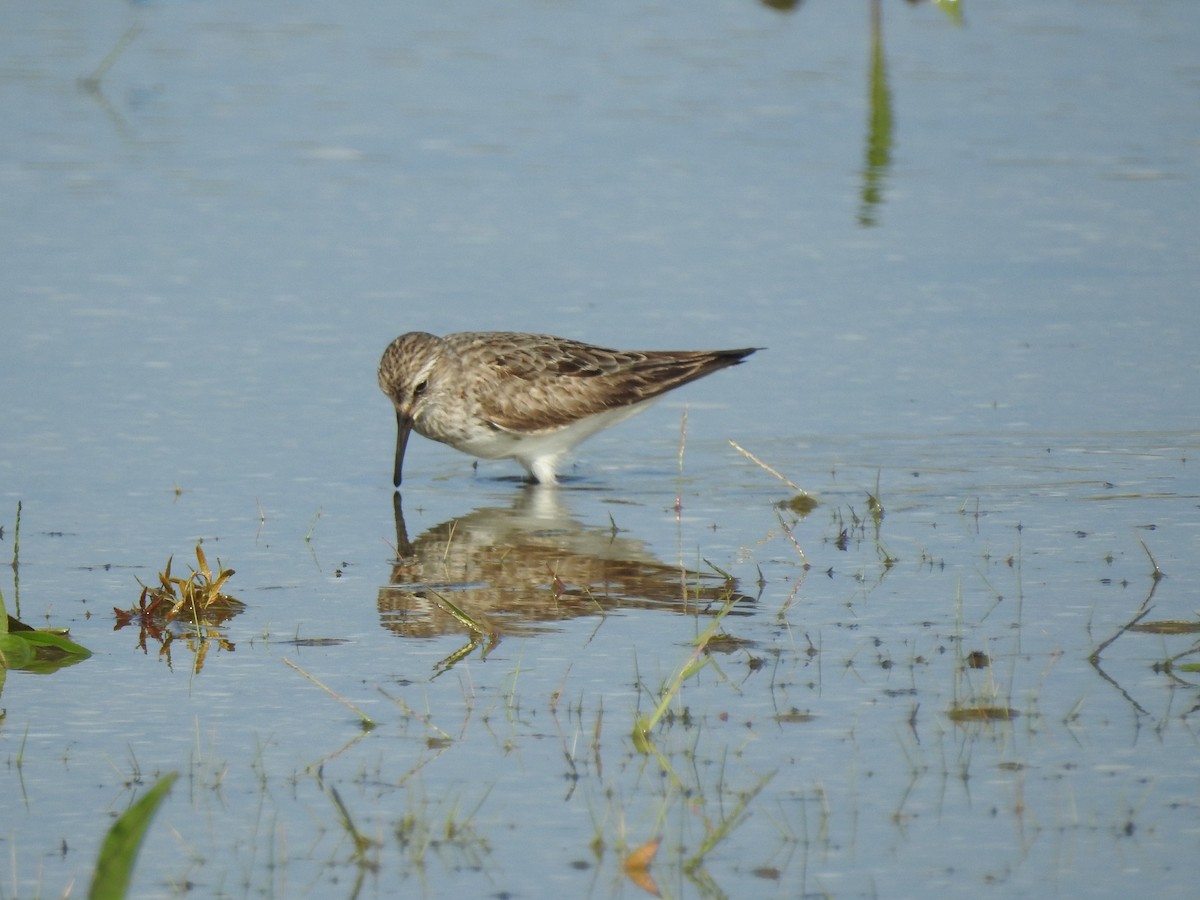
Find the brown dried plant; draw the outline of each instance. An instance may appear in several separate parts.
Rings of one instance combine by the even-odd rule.
[[[171,626],[177,622],[190,624],[194,629],[190,636],[199,640],[200,660],[206,651],[208,639],[216,639],[223,648],[232,650],[233,646],[216,629],[220,625],[245,609],[244,603],[221,590],[235,571],[221,568],[219,560],[215,577],[202,548],[198,543],[196,550],[198,566],[188,577],[172,576],[173,557],[169,558],[163,571],[158,574],[159,584],[155,586],[143,584],[138,604],[127,610],[114,608],[116,623],[114,631],[136,622],[140,627],[139,648],[145,650],[148,637],[160,644],[162,653],[169,655],[169,648],[174,636]]]

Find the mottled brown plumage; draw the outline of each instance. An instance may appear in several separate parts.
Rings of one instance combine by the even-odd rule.
[[[616,351],[554,336],[507,332],[463,332],[441,337],[414,331],[395,339],[382,356],[378,384],[396,408],[398,430],[394,482],[398,487],[408,435],[411,430],[481,458],[515,458],[540,482],[554,483],[558,459],[583,439],[637,412],[664,393],[717,370],[739,363],[758,348],[709,351]]]

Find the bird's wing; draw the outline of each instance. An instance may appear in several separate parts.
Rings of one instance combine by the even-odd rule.
[[[591,415],[649,400],[709,373],[739,362],[753,349],[721,351],[618,351],[552,337],[526,340],[497,347],[486,374],[475,387],[481,414],[500,429],[523,432],[554,430]]]

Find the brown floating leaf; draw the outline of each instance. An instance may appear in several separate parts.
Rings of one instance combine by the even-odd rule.
[[[660,891],[649,872],[649,867],[661,843],[661,839],[656,838],[647,842],[632,852],[625,860],[624,867],[626,875],[635,885],[653,896],[661,896]]]

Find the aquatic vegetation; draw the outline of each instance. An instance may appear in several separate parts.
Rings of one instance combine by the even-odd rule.
[[[1019,712],[1006,706],[991,706],[982,705],[978,706],[956,707],[948,710],[947,715],[950,720],[958,723],[980,721],[1006,721],[1019,717]]]
[[[435,859],[453,867],[483,869],[487,867],[492,848],[486,835],[480,830],[479,815],[491,792],[491,787],[486,788],[473,807],[465,811],[462,797],[457,794],[436,799],[429,798],[422,784],[415,782],[407,787],[404,812],[393,822],[392,830],[396,845],[413,870],[422,874]]]
[[[142,797],[125,811],[110,828],[101,847],[95,872],[89,890],[89,900],[119,900],[127,895],[138,853],[150,822],[178,776],[175,771],[164,776]]]
[[[186,578],[172,577],[171,572],[173,557],[168,559],[164,571],[159,573],[160,587],[144,585],[137,609],[128,611],[114,610],[121,625],[126,624],[136,614],[169,623],[184,613],[195,623],[206,622],[219,623],[244,610],[244,604],[220,590],[235,572],[231,569],[221,570],[218,563],[218,575],[214,578],[201,545],[197,544],[196,553],[199,568]]]
[[[634,850],[625,858],[624,869],[626,876],[638,887],[653,896],[660,896],[661,892],[650,874],[649,869],[661,843],[661,838],[654,838]]]
[[[36,629],[15,619],[7,614],[2,594],[0,594],[0,688],[3,684],[3,670],[14,669],[45,673],[76,663],[93,655],[88,649],[67,639],[67,629]]]
[[[283,662],[351,710],[359,717],[364,730],[369,730],[375,727],[375,722],[365,713],[351,702],[337,693],[291,660],[285,657]]]
[[[734,607],[737,598],[731,592],[712,620],[695,640],[693,650],[678,668],[675,674],[663,688],[655,709],[648,715],[637,717],[631,736],[635,747],[641,753],[653,753],[652,732],[667,712],[670,705],[680,692],[685,682],[714,660],[709,652],[710,643],[722,637],[718,630],[723,620]]]
[[[146,652],[148,637],[160,645],[159,653],[170,661],[170,646],[177,635],[186,634],[191,649],[196,653],[195,672],[201,669],[210,644],[214,642],[222,649],[233,651],[234,645],[219,631],[219,626],[245,609],[245,604],[221,590],[234,573],[233,569],[221,569],[219,559],[215,578],[201,546],[197,543],[196,552],[198,567],[186,578],[171,575],[173,558],[169,558],[163,571],[158,574],[159,586],[143,585],[138,604],[127,610],[114,608],[116,623],[113,630],[119,630],[136,622],[140,629],[138,647]],[[177,623],[184,623],[185,627],[177,628]]]
[[[1200,621],[1182,620],[1158,620],[1149,622],[1141,622],[1129,625],[1126,630],[1133,632],[1139,632],[1164,635],[1178,635],[1200,633]]]
[[[14,669],[45,673],[73,664],[91,656],[90,650],[67,639],[68,629],[36,629],[8,614],[2,591],[0,593],[0,689],[4,683],[4,671]],[[11,567],[14,574],[14,586],[18,584],[21,504],[18,500],[13,538],[14,549]],[[0,527],[0,538],[4,531]]]

